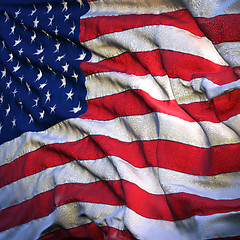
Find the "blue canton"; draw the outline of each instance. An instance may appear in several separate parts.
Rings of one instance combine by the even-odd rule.
[[[31,4],[29,1],[12,4],[8,4],[8,1],[0,3],[0,116],[0,143],[11,140],[28,131],[42,131],[65,119],[77,117],[87,111],[86,94],[86,88],[84,82],[84,76],[80,69],[80,63],[84,60],[90,58],[89,53],[81,46],[79,41],[80,21],[80,16],[85,14],[86,10],[81,3],[74,0],[64,1],[35,1]]]

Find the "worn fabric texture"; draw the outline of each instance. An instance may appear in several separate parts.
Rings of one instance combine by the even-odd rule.
[[[41,239],[146,240],[240,239],[240,42],[240,0],[62,0],[25,0],[21,1],[1,0],[0,8],[0,239],[19,240]]]

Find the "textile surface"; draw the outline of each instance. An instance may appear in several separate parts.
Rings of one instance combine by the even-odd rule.
[[[1,0],[0,8],[0,239],[65,239],[124,240],[136,239],[157,240],[240,239],[240,34],[240,0],[95,0],[27,0],[21,1]]]

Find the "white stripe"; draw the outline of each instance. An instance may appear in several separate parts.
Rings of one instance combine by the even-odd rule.
[[[219,85],[214,83],[210,80],[204,77],[200,78],[196,78],[190,81],[183,80],[179,78],[170,78],[167,76],[157,76],[155,77],[149,74],[144,76],[136,76],[134,75],[116,72],[104,72],[90,75],[86,77],[87,101],[95,98],[103,97],[123,92],[128,90],[135,89],[143,90],[147,93],[152,97],[158,100],[176,100],[180,104],[187,104],[195,102],[203,102],[213,98],[221,96],[228,92],[236,89],[240,89],[240,80],[232,82],[227,84]]]
[[[222,1],[216,0],[197,0],[199,1],[191,0],[182,0],[181,2],[185,5],[194,17],[213,17],[218,15],[229,14],[235,14],[235,13],[239,14],[240,10],[240,7],[239,0],[226,0]]]
[[[161,139],[179,142],[191,145],[205,148],[211,146],[226,144],[240,143],[240,139],[239,135],[229,128],[223,123],[199,122],[189,122],[173,116],[157,112],[147,114],[121,117],[106,121],[102,121],[76,118],[63,121],[42,132],[28,132],[13,140],[5,143],[0,146],[0,155],[1,165],[8,163],[20,156],[48,144],[59,143],[63,143],[75,141],[82,139],[90,135],[101,135],[106,136],[126,142],[130,142],[138,140],[146,140]],[[230,119],[230,122],[234,121],[235,117],[239,118],[239,116],[235,116]]]
[[[240,233],[239,222],[240,224],[240,212],[229,212],[231,213],[217,214],[202,217],[200,216],[196,216],[195,219],[196,223],[197,221],[198,231],[202,233],[202,239],[211,239],[219,237],[219,238],[228,237],[239,237]]]
[[[102,60],[117,56],[123,53],[128,52],[136,52],[149,51],[159,49],[163,49],[175,51],[185,53],[191,54],[202,57],[220,65],[228,65],[222,58],[216,50],[211,42],[207,38],[194,35],[188,31],[171,26],[159,25],[152,25],[148,26],[130,29],[120,32],[111,33],[102,35],[97,38],[83,42],[82,41],[83,46],[90,50],[92,53],[92,57],[89,62],[98,62]]]
[[[227,84],[219,85],[216,84],[206,78],[202,77],[203,78],[196,78],[190,81],[180,81],[186,86],[191,86],[193,90],[197,93],[205,93],[208,99],[212,99],[223,95],[228,92],[238,89],[240,89],[240,79],[236,81],[231,82]]]
[[[90,75],[86,77],[87,100],[111,95],[124,92],[125,91],[133,89],[137,89],[142,90],[149,94],[152,97],[158,100],[172,100],[176,99],[179,104],[186,104],[194,102],[199,102],[208,101],[208,99],[202,90],[197,92],[193,87],[187,84],[190,81],[184,81],[178,78],[170,78],[167,76],[153,76],[149,74],[144,76],[136,76],[134,75],[116,72],[104,72]],[[194,86],[196,84],[191,84]]]
[[[102,73],[98,73],[90,75],[86,77],[87,99],[88,100],[92,99],[111,95],[124,92],[125,91],[133,89],[137,89],[142,90],[149,94],[152,97],[159,100],[173,100],[174,98],[168,76],[156,77],[149,74],[144,76],[136,76],[131,74],[127,74],[118,72],[104,72]]]
[[[52,213],[45,217],[34,220],[25,224],[20,225],[0,233],[0,239],[8,239],[15,240],[24,239],[28,240],[37,239],[43,234],[49,233],[51,231],[56,231],[61,227],[67,229],[90,223],[92,221],[86,216],[84,216],[84,204],[75,202],[66,204],[59,207]],[[18,213],[21,214],[28,214],[26,213]]]
[[[170,194],[183,192],[217,200],[222,199],[232,199],[239,198],[240,194],[240,172],[222,174],[211,176],[198,176],[179,172],[167,169],[156,167],[152,167],[138,168],[118,157],[114,156],[109,156],[104,158],[95,160],[91,160],[73,161],[69,163],[47,169],[43,171],[27,177],[1,188],[1,192],[5,193],[0,195],[0,210],[23,202],[39,194],[52,190],[58,185],[73,183],[90,183],[100,181],[110,181],[123,179],[135,184],[146,192],[153,194]]]
[[[238,42],[225,42],[217,44],[214,45],[216,49],[217,49],[220,54],[231,67],[239,67],[240,65],[240,41]]]
[[[149,1],[143,0],[130,0],[132,1],[124,0],[99,0],[95,1],[89,2],[90,8],[90,10],[84,15],[80,18],[84,18],[100,16],[111,16],[115,15],[136,14],[157,14],[166,12],[170,12],[183,9],[186,7],[184,5],[179,2],[181,1],[174,0],[168,1],[170,0],[153,0]]]
[[[127,229],[133,233],[136,238],[143,240],[170,240],[174,239],[191,240],[197,240],[201,239],[222,237],[233,236],[238,236],[240,233],[239,223],[240,221],[240,213],[238,212],[218,214],[215,214],[207,216],[198,216],[189,218],[184,220],[173,222],[169,221],[157,220],[145,218],[128,209],[125,213],[125,217],[126,225]]]
[[[174,239],[183,240],[197,240],[201,239],[234,236],[238,236],[240,232],[239,224],[240,220],[240,213],[236,212],[219,214],[215,214],[207,216],[197,216],[175,222],[162,220],[157,220],[143,217],[133,211],[125,206],[114,206],[103,204],[73,202],[59,207],[50,215],[13,228],[0,233],[0,239],[7,239],[15,240],[22,239],[37,239],[43,233],[49,233],[50,231],[54,231],[61,227],[67,229],[73,228],[81,225],[88,224],[90,219],[99,227],[109,226],[121,230],[129,230],[135,238],[143,240],[170,240]]]
[[[240,135],[240,114],[239,114],[235,116],[228,119],[228,120],[222,122],[229,128],[233,130],[231,131],[234,131],[239,137]]]

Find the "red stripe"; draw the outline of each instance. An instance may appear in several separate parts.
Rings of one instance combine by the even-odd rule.
[[[221,85],[229,83],[238,79],[234,72],[232,68],[227,66],[221,66],[201,57],[189,54],[183,53],[177,53],[173,51],[163,50],[161,52],[162,64],[166,72],[169,77],[178,77],[185,80],[191,80],[195,78],[201,77],[205,77],[217,84]]]
[[[237,107],[240,100],[240,91],[236,90],[213,100],[205,102],[197,102],[179,105],[175,100],[163,101],[152,98],[149,94],[141,90],[129,90],[124,92],[99,98],[88,100],[88,109],[86,113],[78,117],[83,119],[104,120],[110,120],[119,117],[124,116],[141,115],[153,112],[158,112],[177,117],[189,122],[202,121],[208,121],[216,123],[226,120],[235,115],[240,114],[240,107]]]
[[[82,61],[81,68],[85,76],[96,73],[103,72],[118,72],[140,76],[143,76],[147,74],[150,74],[154,76],[162,76],[167,74],[168,76],[173,78],[177,77],[186,80],[191,80],[198,77],[205,77],[220,85],[224,84],[229,83],[238,79],[234,72],[232,68],[227,66],[221,66],[201,57],[189,54],[183,53],[167,50],[155,50],[147,52],[125,53],[119,56],[104,60],[97,63],[83,62]]]
[[[51,167],[58,166],[72,161],[76,159],[80,160],[95,159],[102,158],[109,155],[117,156],[137,167],[144,167],[153,166],[160,167],[186,173],[198,175],[213,175],[222,173],[235,172],[240,171],[239,156],[240,144],[232,144],[212,147],[210,148],[200,148],[176,142],[162,140],[142,141],[137,141],[128,143],[119,141],[109,137],[93,135],[79,141],[61,144],[55,144],[44,146],[38,150],[29,153],[8,164],[6,164],[0,167],[0,187],[4,186],[25,177],[36,173]]]
[[[51,233],[47,234],[42,237],[39,238],[39,240],[43,240],[62,239],[73,239],[92,240],[136,240],[128,230],[123,230],[121,231],[117,229],[110,227],[97,227],[94,223],[90,223],[85,225],[70,229],[61,229]]]
[[[213,102],[216,115],[220,121],[224,121],[228,119],[230,117],[240,113],[240,90],[238,89],[237,89],[233,91],[225,94],[222,96],[213,99]]]
[[[80,20],[81,31],[79,37],[81,42],[96,38],[102,35],[117,32],[124,31],[124,30],[152,25],[167,25],[177,27],[182,29],[187,30],[195,35],[203,37],[204,36],[197,25],[194,19],[191,15],[188,10],[180,10],[178,11],[159,14],[137,14],[114,16],[105,16],[93,17],[85,19]]]
[[[229,14],[221,15],[209,18],[205,18],[201,17],[193,18],[187,9],[177,11],[159,14],[134,14],[130,15],[110,16],[102,16],[83,19],[80,21],[81,25],[80,41],[85,41],[96,38],[104,34],[112,33],[122,31],[133,28],[141,27],[151,25],[165,25],[174,26],[179,28],[184,29],[198,36],[206,36],[215,44],[223,42],[234,41],[240,41],[240,14]],[[106,25],[109,28],[105,28]]]
[[[172,221],[176,221],[194,216],[194,215],[203,216],[219,213],[225,213],[235,211],[240,211],[240,199],[226,200],[216,200],[195,195],[184,193],[157,195],[148,193],[140,188],[136,185],[124,180],[119,181],[102,181],[86,184],[70,184],[58,185],[52,190],[38,195],[29,200],[0,211],[0,219],[5,219],[0,224],[0,232],[21,224],[23,224],[39,218],[47,216],[53,212],[58,207],[65,204],[78,201],[83,202],[116,205],[125,205],[140,215],[148,218]],[[29,213],[27,214],[20,214],[22,213]]]
[[[198,25],[205,35],[215,44],[223,42],[236,41],[240,41],[240,14],[225,14],[227,15],[222,15],[210,18],[197,18],[195,19]]]
[[[131,74],[139,76],[143,76],[147,74],[150,74],[154,76],[161,76],[166,75],[166,71],[164,69],[162,64],[161,55],[159,50],[153,50],[155,51],[144,52],[130,53],[128,52],[120,55],[97,63],[83,62],[81,64],[81,68],[85,76],[96,73],[103,72],[120,72],[128,74]]]
[[[239,240],[240,238],[240,236],[235,236],[231,237],[225,237],[219,238],[207,239],[210,240]]]
[[[113,228],[107,227],[100,227],[102,228],[97,227],[94,223],[91,223],[71,229],[61,229],[54,232],[48,234],[38,239],[40,240],[65,239],[72,239],[79,238],[83,240],[104,240],[108,239],[115,240],[135,240],[135,239],[131,234],[129,231],[125,230],[121,231]],[[240,236],[235,236],[237,237],[228,237],[209,239],[207,240],[239,240]]]
[[[212,121],[214,122],[215,117],[219,120],[215,122],[218,122],[225,121],[234,116],[238,114],[240,114],[240,89],[235,90],[227,93],[219,97],[217,97],[207,102],[200,103],[182,104],[180,105],[183,110],[193,118],[197,121]]]
[[[210,102],[200,102],[188,104],[179,105],[175,100],[166,101],[158,100],[153,98],[147,93],[141,90],[129,90],[124,92],[112,95],[90,100],[88,100],[88,109],[86,113],[78,117],[84,119],[104,120],[108,120],[123,116],[141,115],[154,112],[158,112],[166,114],[180,118],[186,121],[192,122],[199,121],[204,121],[219,122],[219,119],[215,116],[214,105]],[[234,114],[240,113],[240,109],[235,109],[239,111]]]
[[[153,98],[147,93],[141,90],[130,90],[128,91],[113,95],[95,99],[88,101],[88,108],[87,112],[79,117],[85,119],[104,120],[108,120],[113,119],[117,117],[124,116],[141,115],[153,112],[159,112],[178,117],[185,120],[191,122],[196,121],[190,116],[179,106],[175,100],[169,101],[165,101],[157,100]],[[207,118],[211,118],[211,120],[218,122],[218,119],[214,116],[214,112],[209,111]]]
[[[238,78],[240,79],[240,66],[238,67],[234,67],[233,69]]]

